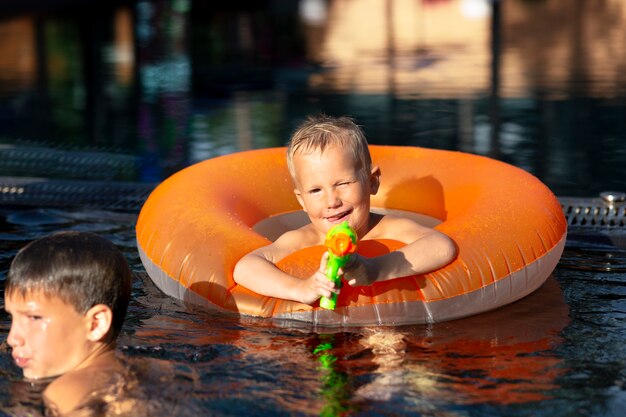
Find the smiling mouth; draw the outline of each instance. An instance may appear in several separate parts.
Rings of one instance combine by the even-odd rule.
[[[336,214],[332,216],[328,216],[327,215],[326,220],[332,223],[336,223],[345,220],[347,216],[348,216],[352,213],[352,209],[347,211],[341,212]]]

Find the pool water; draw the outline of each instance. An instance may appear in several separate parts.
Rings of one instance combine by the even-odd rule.
[[[35,238],[60,230],[90,230],[113,241],[125,254],[135,274],[131,305],[119,342],[119,354],[128,365],[129,383],[110,388],[114,402],[93,406],[94,414],[122,414],[121,404],[135,404],[131,416],[221,415],[558,416],[622,416],[626,410],[626,234],[623,227],[571,227],[563,258],[545,285],[532,295],[498,310],[465,319],[431,325],[363,328],[325,333],[304,326],[212,312],[163,295],[147,276],[137,254],[134,227],[144,191],[182,167],[206,158],[242,150],[284,145],[293,127],[308,113],[350,114],[362,124],[371,142],[457,150],[491,156],[523,168],[543,180],[557,196],[594,197],[605,190],[626,191],[626,5],[620,0],[578,1],[389,0],[385,1],[274,1],[221,5],[208,1],[113,1],[94,14],[78,0],[34,10],[11,1],[0,7],[0,161],[0,177],[46,180],[37,195],[12,197],[3,190],[0,211],[0,284],[17,250]],[[44,415],[41,393],[46,384],[23,381],[5,342],[11,322],[0,310],[0,415]],[[120,195],[122,186],[134,190],[136,199]]]
[[[624,273],[588,271],[559,267],[540,290],[520,301],[499,310],[464,319],[432,325],[360,328],[348,331],[325,333],[296,325],[211,312],[163,295],[147,277],[137,256],[134,239],[135,213],[42,209],[22,211],[4,209],[3,214],[3,269],[7,267],[10,255],[31,238],[58,230],[89,230],[109,238],[123,250],[135,270],[132,301],[118,347],[132,374],[140,381],[130,387],[119,387],[117,400],[139,401],[149,415],[477,415],[618,416],[623,412],[626,398],[624,391],[625,280]],[[5,340],[0,346],[1,357],[0,404],[5,415],[15,415],[15,410],[41,410],[40,387],[22,381],[18,370],[11,362]],[[5,337],[11,322],[2,313],[0,324]],[[565,258],[570,259],[574,256],[566,250]]]

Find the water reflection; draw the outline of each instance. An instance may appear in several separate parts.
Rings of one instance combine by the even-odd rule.
[[[481,403],[508,404],[540,401],[550,397],[550,391],[557,387],[555,379],[565,372],[561,361],[552,351],[563,342],[559,334],[569,322],[567,305],[563,301],[561,290],[554,279],[550,278],[540,290],[524,300],[499,310],[473,317],[432,326],[423,332],[401,329],[393,331],[376,330],[361,340],[361,344],[372,351],[374,361],[378,366],[371,381],[357,390],[357,396],[368,399],[391,400],[408,393],[422,402],[466,404]]]
[[[495,156],[535,173],[558,194],[589,195],[609,188],[620,189],[626,158],[623,115],[626,80],[624,68],[626,5],[619,0],[599,0],[591,7],[588,2],[561,0],[550,2],[467,0],[272,1],[226,5],[205,0],[129,1],[101,4],[93,13],[78,5],[66,8],[53,7],[46,13],[21,9],[0,21],[0,123],[2,143],[42,142],[66,150],[70,147],[124,151],[140,155],[134,180],[153,181],[197,160],[245,149],[283,145],[293,127],[308,113],[350,114],[357,118],[373,143],[402,144],[459,150]],[[0,165],[3,175],[15,175],[11,168]],[[14,9],[2,5],[0,12]]]
[[[556,380],[566,372],[563,362],[553,351],[563,342],[559,334],[569,322],[567,305],[563,301],[561,290],[552,277],[538,292],[520,302],[493,312],[461,320],[425,327],[413,326],[398,328],[368,328],[351,337],[343,334],[328,341],[329,335],[316,347],[326,346],[332,360],[320,369],[320,376],[326,387],[326,407],[333,409],[339,406],[357,408],[372,407],[372,402],[394,403],[400,410],[404,406],[423,413],[448,409],[449,404],[466,405],[481,403],[497,406],[516,404],[545,400],[551,397],[550,392],[558,387]],[[344,387],[342,392],[336,393],[337,386]],[[329,385],[329,379],[338,383]]]
[[[190,100],[191,72],[187,38],[188,16],[190,5],[190,0],[179,0],[174,2],[164,1],[139,1],[135,8],[137,43],[139,97],[137,131],[145,160],[141,180],[156,181],[188,165],[187,156],[188,121],[191,111]]]
[[[154,289],[144,297],[137,297],[138,305],[130,309],[131,321],[140,320],[132,335],[125,335],[121,342],[127,355],[165,359],[182,364],[193,364],[201,379],[186,381],[193,387],[181,388],[194,391],[208,390],[215,396],[213,384],[237,386],[237,395],[222,393],[222,406],[247,393],[258,398],[260,390],[273,386],[261,409],[267,410],[274,406],[299,413],[308,408],[324,415],[340,415],[351,410],[374,409],[377,402],[392,403],[415,411],[481,403],[503,406],[545,400],[558,385],[556,381],[567,371],[561,359],[554,352],[562,343],[561,333],[569,322],[568,311],[559,284],[551,277],[539,291],[524,299],[496,311],[465,319],[428,326],[409,326],[394,328],[366,328],[348,332],[311,334],[306,328],[275,328],[267,321],[215,314],[188,305],[194,314],[188,316],[172,315],[171,308],[181,303],[161,295]],[[158,299],[164,302],[161,315],[149,317],[145,314]]]
[[[0,400],[0,411],[3,415],[16,416],[45,417],[45,409],[42,398],[42,394],[47,386],[49,381],[41,382],[33,382],[21,380],[14,378],[8,379],[8,392],[4,392]]]
[[[322,417],[331,417],[344,415],[351,410],[347,404],[348,400],[352,394],[349,384],[349,376],[344,372],[337,369],[336,364],[338,358],[333,354],[334,344],[334,335],[328,335],[322,334],[319,338],[319,343],[313,350],[313,354],[316,356],[319,363],[318,369],[320,373],[320,378],[322,383],[321,394],[324,400],[324,404],[319,414]]]

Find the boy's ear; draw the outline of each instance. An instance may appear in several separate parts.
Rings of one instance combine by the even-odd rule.
[[[302,197],[301,193],[298,189],[294,189],[294,193],[296,197],[304,212],[306,213],[306,209],[304,205],[304,201]]]
[[[370,194],[373,195],[377,194],[380,185],[380,181],[381,171],[379,167],[380,166],[373,166],[371,170],[370,177]]]
[[[103,304],[97,304],[88,310],[86,314],[86,319],[88,328],[87,331],[87,338],[91,341],[96,342],[102,340],[108,333],[112,325],[113,314],[111,309],[107,306]]]

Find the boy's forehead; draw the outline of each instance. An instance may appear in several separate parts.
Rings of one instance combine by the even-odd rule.
[[[351,168],[358,169],[360,168],[360,161],[349,149],[336,145],[331,145],[323,149],[318,147],[317,148],[299,152],[293,155],[293,162],[294,168],[301,168],[304,166],[313,166],[330,161],[337,162],[341,161]]]
[[[342,148],[341,152],[332,152],[333,157],[327,158],[318,152],[317,154],[306,154],[294,159],[294,178],[293,176],[294,185],[298,188],[305,188],[315,185],[319,185],[320,180],[337,181],[355,177],[361,178],[362,170],[360,161],[354,159],[346,152]]]
[[[56,304],[59,302],[66,304],[59,296],[47,294],[42,289],[31,289],[25,291],[15,290],[5,293],[5,303],[31,304],[43,305]]]

